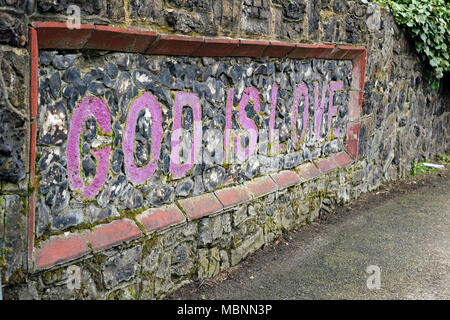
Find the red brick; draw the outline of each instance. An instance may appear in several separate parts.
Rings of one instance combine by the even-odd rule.
[[[338,167],[338,166],[334,160],[333,158],[329,158],[325,159],[321,159],[317,161],[317,164],[319,168],[322,173],[328,173],[332,171]]]
[[[215,193],[217,197],[224,207],[225,208],[240,204],[251,199],[247,189],[245,187],[241,186],[237,186],[235,187],[222,189],[215,192]]]
[[[295,49],[296,45],[296,44],[292,43],[280,42],[270,42],[270,45],[266,48],[262,54],[263,56],[276,57],[284,57],[288,55],[291,51]]]
[[[157,230],[161,230],[173,225],[180,224],[186,220],[183,214],[179,208],[175,205],[173,205],[164,208],[150,209],[141,214],[136,217],[138,221],[143,224],[147,232],[151,232]]]
[[[223,209],[223,206],[213,193],[204,194],[199,196],[177,201],[181,206],[187,215],[190,220],[194,220],[211,214],[219,211]]]
[[[127,219],[120,220],[114,221],[106,225],[97,226],[93,231],[87,234],[88,241],[92,246],[95,251],[99,250],[106,249],[119,244],[123,242],[133,240],[139,238],[142,234],[138,227],[131,220]]]
[[[357,159],[356,158],[358,154],[358,145],[360,129],[360,124],[358,123],[356,124],[348,124],[347,128],[346,139],[346,150],[353,159]]]
[[[136,38],[135,44],[131,50],[131,52],[141,53],[145,53],[150,46],[156,41],[158,35],[154,32],[150,31],[139,31],[139,33]]]
[[[239,44],[239,40],[231,39],[213,39],[205,38],[201,46],[192,53],[193,56],[213,56],[224,57],[229,55]]]
[[[134,48],[135,42],[139,34],[139,31],[135,30],[126,29],[100,25],[96,25],[93,33],[83,48],[89,49],[106,50],[121,51],[130,52]]]
[[[353,159],[348,155],[344,152],[340,152],[342,153],[335,154],[333,157],[336,163],[341,167],[343,167],[349,164],[353,163]]]
[[[349,104],[349,120],[352,121],[359,121],[361,116],[362,110],[363,92],[361,91],[356,91],[350,90],[349,93],[350,97]]]
[[[230,56],[251,57],[257,57],[261,56],[266,48],[270,46],[270,42],[266,41],[258,41],[244,40],[240,40],[239,45],[239,46],[234,49],[231,53]]]
[[[194,52],[201,46],[204,41],[204,38],[182,36],[162,35],[156,40],[154,45],[153,45],[147,50],[147,54],[162,55],[185,55],[189,56]]]
[[[352,59],[353,64],[352,75],[352,79],[351,88],[354,90],[360,90],[362,91],[364,89],[365,75],[367,51],[365,49],[361,54]]]
[[[291,171],[282,171],[282,172],[271,174],[272,179],[277,183],[280,188],[283,188],[292,186],[300,182],[301,180],[300,178],[295,172]]]
[[[34,22],[33,25],[37,32],[39,44],[39,48],[44,49],[50,48],[55,49],[79,49],[83,48],[85,44],[90,37],[94,30],[94,25],[86,24],[81,25],[80,29],[69,29],[66,23],[52,22]]]
[[[310,180],[320,175],[320,170],[312,163],[305,163],[307,164],[303,164],[296,169],[296,170],[300,177],[304,179],[306,181]]]
[[[269,177],[271,176],[264,176],[252,180],[245,183],[246,186],[249,191],[254,197],[258,197],[278,190],[276,183]]]
[[[297,44],[295,49],[289,53],[288,57],[291,58],[324,58],[328,56],[334,49],[334,45],[315,45],[301,44]]]
[[[70,260],[75,259],[89,252],[89,247],[80,235],[75,234],[67,236],[51,239],[43,243],[42,247],[38,249],[35,249],[35,257],[36,267],[39,269],[50,267],[57,263],[59,263]]]

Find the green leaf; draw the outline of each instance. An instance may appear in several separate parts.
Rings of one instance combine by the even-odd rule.
[[[432,58],[429,62],[431,66],[436,67],[437,67],[439,63],[437,59],[436,58]]]
[[[448,49],[450,45],[450,3],[446,0],[376,0],[376,2],[389,4],[395,21],[400,25],[405,27],[407,31],[413,40],[417,52],[427,67],[424,70],[424,77],[429,81],[432,88],[439,88],[439,79],[443,77],[444,72],[450,71],[450,55]]]
[[[424,42],[426,42],[427,39],[425,33],[421,33],[420,36],[421,40]]]
[[[439,87],[439,81],[433,81],[430,85],[431,88],[434,89],[438,89]]]

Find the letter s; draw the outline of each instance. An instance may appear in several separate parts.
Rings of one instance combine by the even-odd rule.
[[[241,125],[243,129],[248,131],[250,135],[249,144],[246,148],[242,148],[241,143],[239,143],[239,138],[235,137],[234,145],[236,154],[240,161],[244,161],[248,159],[253,154],[256,149],[257,145],[258,133],[257,127],[254,121],[247,117],[245,108],[250,100],[254,103],[254,110],[259,114],[261,110],[258,89],[251,87],[245,90],[240,102],[239,109],[239,118]]]

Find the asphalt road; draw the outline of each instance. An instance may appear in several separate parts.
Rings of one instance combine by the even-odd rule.
[[[360,200],[340,209],[323,222],[309,225],[297,232],[287,234],[275,244],[258,251],[237,267],[212,279],[191,284],[175,293],[170,299],[392,299],[450,299],[450,175],[448,171],[443,174],[417,180],[411,179],[396,185],[385,187],[377,192],[365,196]],[[376,274],[367,273],[368,266],[379,270],[379,280],[380,288],[376,289],[377,282],[369,281],[371,285],[367,285],[368,277],[376,278]]]

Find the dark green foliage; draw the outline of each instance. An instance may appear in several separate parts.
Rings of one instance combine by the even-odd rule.
[[[377,2],[383,3],[387,3],[390,7],[396,22],[405,27],[414,42],[416,49],[422,60],[426,63],[428,67],[424,73],[431,83],[431,87],[435,89],[439,87],[439,82],[446,72],[450,70],[449,46],[450,38],[450,4],[444,0],[377,0]]]

